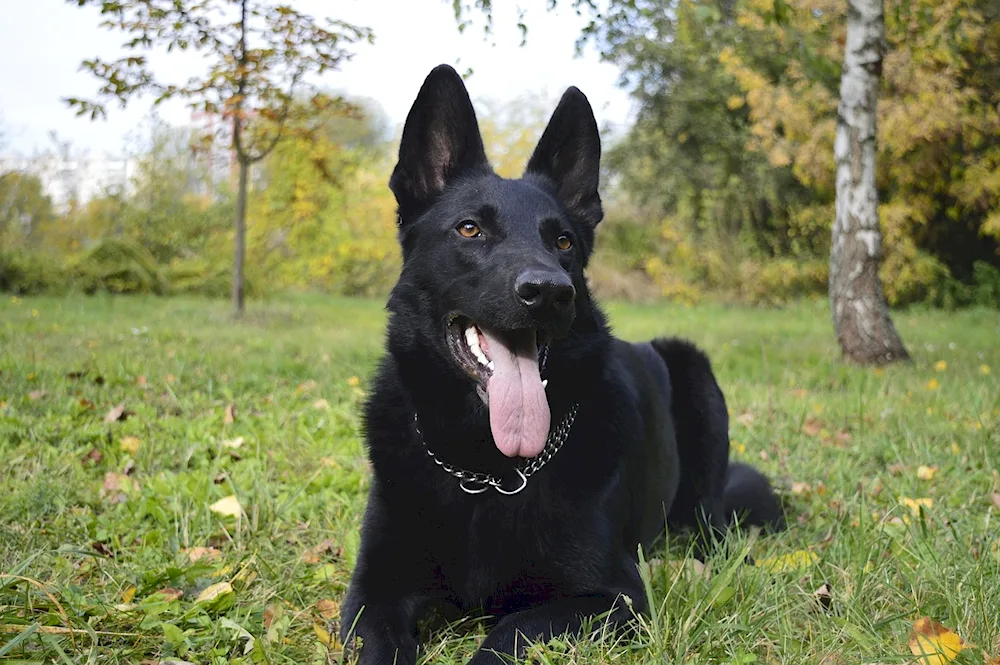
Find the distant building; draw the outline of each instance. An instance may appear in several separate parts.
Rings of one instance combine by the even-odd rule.
[[[41,155],[31,158],[20,156],[0,158],[0,171],[25,171],[38,176],[42,183],[44,192],[49,196],[57,212],[65,213],[73,201],[84,203],[94,198],[110,195],[128,195],[133,191],[132,182],[137,166],[136,158],[125,158],[104,154],[73,156]]]

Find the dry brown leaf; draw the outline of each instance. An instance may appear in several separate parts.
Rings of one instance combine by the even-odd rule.
[[[85,464],[89,462],[89,463],[98,464],[103,460],[103,454],[98,448],[94,447],[82,458],[81,462]]]
[[[736,417],[736,421],[742,425],[748,427],[754,422],[754,418],[753,414],[748,411],[745,411]]]
[[[184,594],[183,590],[168,587],[157,590],[153,595],[160,597],[164,602],[169,602],[180,599]]]
[[[212,547],[195,547],[181,551],[186,554],[191,562],[195,562],[201,559],[216,559],[222,554],[219,549]]]
[[[125,420],[130,416],[135,414],[125,408],[125,403],[123,402],[110,410],[106,415],[104,419],[104,423],[112,423]]]
[[[832,592],[828,583],[825,583],[813,593],[813,597],[819,607],[825,610],[830,610],[832,603]]]
[[[229,403],[225,408],[223,424],[231,424],[235,421],[236,417],[236,408],[235,404]]]
[[[908,642],[910,650],[917,658],[916,665],[945,665],[955,659],[959,652],[970,646],[956,633],[927,617],[921,617],[915,621]]]
[[[341,556],[343,552],[343,548],[336,547],[332,540],[327,539],[307,550],[302,556],[303,562],[312,565],[317,564],[321,561],[322,555],[332,551],[331,558],[337,558]]]
[[[148,382],[147,383],[147,378],[143,375],[141,375],[136,378],[136,382],[137,386],[142,387],[146,386]]]
[[[112,503],[120,503],[127,500],[127,494],[139,490],[139,485],[137,481],[124,473],[114,472],[109,471],[105,474],[101,491],[100,496],[107,499]]]
[[[321,398],[316,400],[312,403],[312,407],[317,410],[329,410],[330,406],[329,402],[325,398]]]
[[[28,396],[31,401],[36,401],[45,397],[48,393],[44,390],[36,390],[29,392]]]
[[[802,495],[807,494],[811,491],[811,487],[809,483],[805,482],[792,482],[791,486],[791,490],[792,494],[797,495]]]
[[[315,608],[321,618],[328,620],[336,619],[339,614],[339,605],[336,601],[329,599],[321,599],[315,604]]]
[[[821,420],[810,414],[806,419],[801,429],[802,432],[809,436],[816,437],[824,430],[826,426]]]
[[[993,506],[999,509],[1000,509],[1000,493],[992,493],[991,499],[992,501]]]
[[[314,380],[307,380],[297,386],[296,390],[296,394],[299,395],[310,392],[312,390],[319,384]]]

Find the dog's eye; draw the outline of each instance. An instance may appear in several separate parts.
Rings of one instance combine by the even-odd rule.
[[[466,238],[475,238],[481,236],[481,230],[473,221],[464,221],[458,225],[456,229],[459,234]]]
[[[562,234],[558,236],[555,243],[557,248],[564,251],[570,249],[572,246],[572,238],[567,234]]]

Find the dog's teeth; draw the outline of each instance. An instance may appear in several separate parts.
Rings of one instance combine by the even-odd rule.
[[[481,351],[476,350],[475,355],[479,363],[483,365],[488,367],[490,363],[487,358],[483,355]]]
[[[487,365],[488,369],[492,371],[496,368],[495,367],[494,361],[489,361]]]
[[[469,326],[465,331],[465,338],[468,345],[471,349],[476,349],[479,345],[478,334],[474,326]]]
[[[547,388],[548,380],[549,379],[546,379],[542,381],[543,389],[545,389]]]

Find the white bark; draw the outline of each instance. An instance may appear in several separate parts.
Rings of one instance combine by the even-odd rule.
[[[835,330],[845,357],[858,363],[882,363],[907,359],[907,354],[892,323],[878,273],[882,240],[879,223],[876,181],[876,109],[884,45],[883,0],[848,0],[848,24],[834,149],[836,164],[836,217],[833,225],[830,271],[830,297]]]

